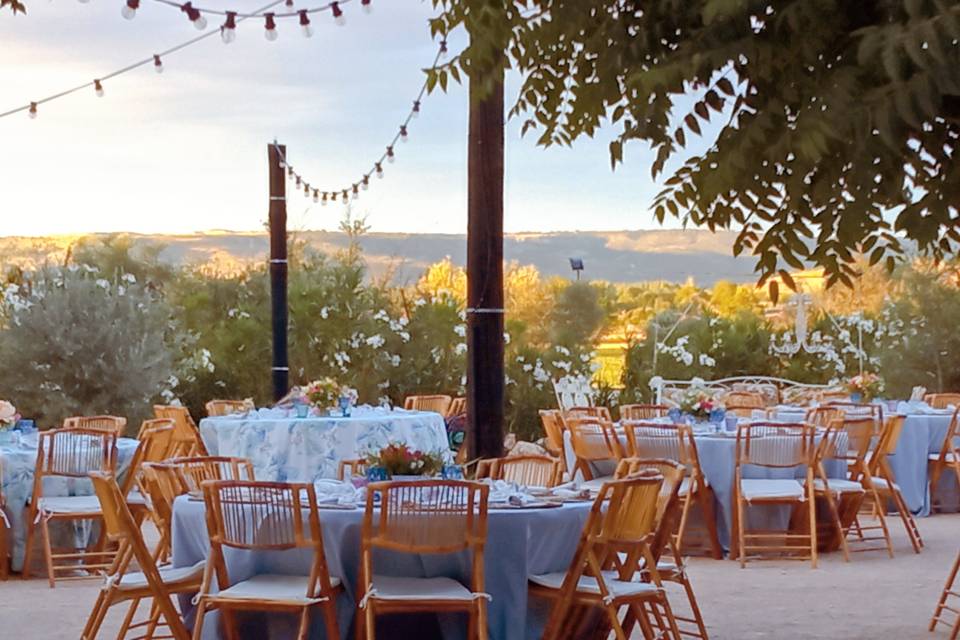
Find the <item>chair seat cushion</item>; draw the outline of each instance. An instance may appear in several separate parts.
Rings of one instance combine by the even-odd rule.
[[[169,588],[184,583],[198,583],[202,578],[205,566],[205,561],[201,561],[191,566],[175,568],[171,567],[161,567],[159,571],[162,582]],[[132,572],[124,575],[117,585],[120,590],[132,590],[146,587],[148,583],[145,575],[140,572]]]
[[[875,488],[879,490],[885,490],[889,491],[889,484],[885,478],[879,477],[872,477],[872,483]],[[893,483],[893,487],[895,491],[899,492],[900,488],[898,484]]]
[[[805,499],[804,487],[796,479],[742,479],[740,483],[741,494],[747,502],[769,500],[795,500],[800,501]]]
[[[475,595],[472,591],[456,580],[444,577],[423,578],[374,575],[372,586],[368,593],[369,598],[394,601],[409,600],[427,600],[470,601],[481,595]]]
[[[41,497],[38,502],[38,507],[40,511],[50,514],[73,514],[80,515],[97,514],[101,513],[101,506],[97,496],[64,496],[60,497]]]
[[[955,462],[956,458],[953,452],[947,452],[944,457],[945,461],[950,463]],[[930,461],[939,461],[941,454],[939,453],[931,453],[928,457]]]
[[[614,480],[614,476],[603,476],[605,477],[596,478],[592,480],[584,482],[580,484],[580,489],[587,489],[593,492],[599,492],[603,485]]]
[[[853,481],[845,479],[836,479],[830,478],[827,482],[831,492],[836,494],[847,493],[863,493],[864,489],[860,482]],[[817,477],[814,481],[814,487],[816,491],[824,492],[825,488],[823,480]]]
[[[277,602],[287,602],[297,604],[303,604],[316,601],[307,597],[308,576],[269,574],[260,574],[235,584],[213,596],[214,600],[220,598],[245,600],[249,599],[266,600]],[[336,587],[342,582],[338,577],[330,576],[331,586]]]
[[[617,598],[657,594],[659,590],[657,586],[649,583],[618,580],[615,572],[603,572],[604,582],[610,594]],[[542,587],[556,590],[560,589],[566,576],[566,572],[555,572],[530,577],[530,582]],[[601,594],[597,579],[589,576],[581,576],[577,585],[577,593],[596,595]]]
[[[149,497],[144,495],[137,489],[134,489],[127,495],[125,500],[128,506],[137,507],[150,507]]]

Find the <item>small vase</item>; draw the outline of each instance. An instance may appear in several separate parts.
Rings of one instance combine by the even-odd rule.
[[[863,399],[863,395],[861,393],[855,392],[850,394],[850,401],[854,403],[861,403]]]

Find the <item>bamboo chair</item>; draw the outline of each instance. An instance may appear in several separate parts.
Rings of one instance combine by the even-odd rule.
[[[940,449],[939,453],[929,454],[928,466],[931,508],[934,512],[942,508],[937,499],[937,490],[943,472],[949,469],[953,472],[960,487],[960,447],[957,442],[958,430],[958,415],[960,415],[960,403],[956,403],[957,409],[955,409]]]
[[[63,429],[40,433],[32,496],[27,511],[27,526],[23,572],[24,580],[30,577],[34,536],[39,525],[49,585],[54,588],[58,573],[79,571],[95,572],[110,568],[114,553],[97,544],[97,550],[79,549],[54,553],[49,528],[50,522],[100,521],[103,515],[96,496],[45,497],[43,493],[44,479],[49,477],[86,478],[90,472],[114,473],[117,459],[116,434],[105,430]]]
[[[346,481],[355,476],[365,476],[367,467],[367,460],[360,458],[355,459],[344,459],[339,462],[338,467],[338,479],[341,481]]]
[[[846,434],[843,429],[843,419],[835,419],[827,428],[816,447],[812,466],[814,478],[813,483],[815,496],[823,498],[827,505],[832,525],[835,531],[845,562],[849,562],[849,550],[847,542],[847,530],[843,525],[838,506],[838,502],[846,496],[855,503],[857,509],[862,501],[865,490],[860,482],[845,479],[829,478],[824,464],[825,460],[836,459],[845,453],[848,447]]]
[[[455,397],[452,401],[445,417],[452,417],[465,414],[467,410],[467,402],[465,397]]]
[[[681,463],[687,472],[679,491],[680,515],[673,543],[679,553],[683,553],[690,513],[694,503],[701,507],[707,540],[713,559],[721,559],[723,555],[716,526],[714,494],[702,470],[692,429],[685,425],[672,425],[644,422],[623,422],[623,428],[626,434],[630,456],[645,459],[665,458]]]
[[[63,429],[75,429],[103,431],[114,434],[118,437],[122,436],[127,424],[127,420],[123,417],[104,415],[96,416],[81,416],[69,417],[64,420]]]
[[[173,446],[173,438],[175,429],[172,421],[165,419],[144,420],[138,435],[139,444],[135,452],[126,477],[121,486],[122,494],[130,498],[135,488],[142,493],[141,468],[143,464],[161,462],[167,459]]]
[[[946,409],[951,406],[960,407],[960,393],[933,393],[924,396],[924,401],[933,408],[938,409]]]
[[[493,461],[491,476],[495,479],[502,480],[516,484],[522,487],[542,487],[551,488],[557,486],[562,478],[562,467],[560,461],[549,456],[535,455],[519,455],[500,458]]]
[[[680,614],[674,609],[673,613],[681,636],[708,639],[708,633],[690,580],[686,572],[686,567],[681,555],[674,542],[673,527],[676,521],[676,513],[681,503],[680,484],[685,480],[686,468],[675,460],[632,457],[620,460],[614,478],[621,479],[643,473],[647,470],[655,470],[665,478],[660,494],[658,537],[653,545],[658,558],[657,570],[662,581],[680,585],[684,592],[690,611],[689,616]],[[641,566],[644,580],[649,581],[649,576],[645,571],[645,566]],[[661,626],[660,630],[666,635],[666,630]],[[666,553],[671,554],[663,559]]]
[[[836,402],[844,402],[849,400],[850,394],[846,390],[834,389],[832,390],[825,390],[819,393],[819,399],[822,404],[826,404]]]
[[[312,484],[301,484],[228,480],[208,482],[203,485],[208,532],[211,544],[210,553],[197,599],[197,612],[192,638],[200,640],[205,616],[209,610],[221,610],[227,640],[238,640],[242,637],[235,615],[235,611],[275,611],[299,614],[298,640],[308,638],[311,611],[318,606],[323,614],[327,640],[339,640],[335,601],[341,590],[341,580],[328,572],[315,490]],[[224,547],[234,550],[254,551],[279,551],[295,549],[313,549],[309,576],[262,574],[234,583],[230,579],[225,558]],[[214,577],[219,588],[217,593],[212,592]]]
[[[204,569],[203,562],[184,568],[159,568],[145,544],[139,525],[127,507],[122,491],[111,475],[95,472],[90,474],[103,513],[106,539],[119,546],[115,559],[105,575],[105,580],[81,636],[81,640],[95,640],[108,611],[114,605],[126,602],[130,603],[117,637],[123,639],[130,632],[145,629],[140,638],[153,638],[158,626],[166,626],[170,635],[164,636],[181,640],[189,640],[190,636],[171,598],[172,595],[191,595],[199,590]],[[146,599],[152,600],[151,612],[146,620],[134,623],[134,618],[141,602]],[[139,567],[139,572],[131,571],[133,562]]]
[[[576,460],[572,475],[580,471],[587,482],[595,479],[590,463],[604,461],[616,461],[626,456],[612,423],[589,417],[581,418],[566,418],[565,423],[571,435],[571,447]]]
[[[241,414],[256,409],[253,401],[248,399],[242,400],[236,400],[217,399],[207,402],[205,406],[208,416],[213,417],[221,417],[233,414]]]
[[[603,420],[612,423],[612,417],[609,408],[604,406],[576,406],[570,408],[563,412],[564,419],[579,418],[593,418]]]
[[[447,395],[416,395],[406,397],[404,401],[404,409],[409,410],[439,413],[442,416],[447,416],[453,400],[451,396]]]
[[[670,408],[666,405],[658,404],[628,404],[620,406],[620,415],[621,421],[632,420],[650,420],[656,418],[667,417]]]
[[[896,451],[900,436],[904,425],[905,417],[897,415],[892,417],[886,422],[875,451],[868,462],[869,471],[872,477],[871,481],[882,499],[892,502],[903,524],[915,553],[919,553],[924,545],[921,535],[912,514],[907,506],[898,486],[895,482],[894,474],[887,458]]]
[[[754,412],[764,408],[751,405],[726,405],[725,410],[726,414],[744,418],[753,418]]]
[[[942,624],[949,627],[949,640],[956,640],[960,634],[960,605],[955,606],[948,604],[948,598],[952,597],[956,598],[960,598],[960,593],[954,589],[957,576],[960,571],[960,555],[959,553],[948,575],[946,583],[942,591],[928,628],[929,632],[934,632],[937,625]],[[948,612],[953,615],[953,624],[943,619],[944,614]]]
[[[743,391],[730,391],[723,396],[723,401],[726,406],[731,406],[748,407],[754,409],[763,409],[767,406],[763,395],[757,392]]]
[[[4,510],[6,505],[2,488],[3,486],[3,469],[2,460],[0,460],[0,580],[6,580],[9,576],[9,558],[10,550],[7,531],[10,527],[10,522]]]
[[[376,483],[369,485],[362,531],[358,602],[360,609],[357,638],[376,639],[376,619],[378,615],[402,612],[447,611],[466,612],[469,617],[467,639],[478,640],[487,638],[487,600],[491,597],[484,592],[484,549],[487,533],[487,504],[489,487],[483,484],[463,481],[434,480],[416,483]],[[445,554],[471,551],[471,576],[468,586],[451,578],[388,577],[376,573],[373,558],[377,550],[411,554]]]
[[[201,438],[199,429],[186,407],[178,406],[154,405],[154,413],[157,418],[173,419],[175,431],[173,437],[173,442],[169,457],[183,457],[207,455],[208,451]]]
[[[679,639],[679,631],[662,585],[655,548],[661,503],[660,496],[664,478],[658,472],[651,475],[642,471],[640,475],[604,484],[592,508],[571,565],[567,571],[534,576],[530,578],[530,594],[554,601],[543,636],[544,640],[555,640],[562,637],[576,637],[577,628],[583,617],[580,613],[582,607],[601,609],[606,613],[604,622],[609,625],[618,640],[629,639],[635,624],[639,624],[645,638],[652,638],[651,610],[667,630],[666,637]],[[641,566],[646,567],[648,581],[638,580]],[[625,607],[625,612],[621,620],[620,610]]]
[[[883,407],[880,405],[869,403],[858,403],[842,401],[831,401],[824,406],[843,410],[845,418],[850,418],[871,417],[877,424],[878,430],[882,430],[885,425]]]
[[[154,523],[159,533],[159,538],[153,554],[154,559],[159,563],[167,561],[171,554],[173,507],[174,500],[185,492],[180,473],[176,466],[168,464],[149,462],[142,466],[142,476],[145,494],[149,496]]]
[[[562,416],[560,410],[540,410],[539,414],[546,438],[544,444],[548,452],[561,460],[564,471],[566,470],[565,449],[563,433],[564,429],[564,425]]]
[[[811,425],[825,429],[836,421],[843,422],[845,418],[845,413],[844,409],[838,406],[818,406],[820,407],[811,408],[806,411],[804,418],[804,422]]]
[[[171,459],[166,462],[176,467],[180,474],[184,490],[188,493],[199,494],[202,490],[202,485],[205,481],[216,480],[251,481],[255,480],[252,462],[245,458],[218,456],[179,457]]]
[[[814,429],[807,424],[791,424],[755,422],[740,425],[737,432],[734,489],[734,537],[737,541],[739,562],[745,569],[750,551],[780,551],[798,559],[810,559],[812,568],[817,568],[818,555],[813,466],[814,456]],[[753,505],[786,505],[807,510],[809,533],[792,533],[788,531],[747,531],[746,508]],[[755,479],[742,477],[745,465],[775,469],[792,469],[804,465],[806,478],[805,484],[795,479]],[[760,544],[763,540],[782,541],[778,544]]]

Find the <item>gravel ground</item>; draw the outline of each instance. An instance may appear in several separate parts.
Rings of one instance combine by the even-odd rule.
[[[847,565],[838,552],[821,557],[820,569],[812,570],[808,563],[775,561],[753,563],[741,570],[735,562],[692,558],[688,569],[712,638],[718,640],[769,638],[796,640],[817,638],[902,640],[949,637],[945,630],[931,635],[925,629],[950,566],[960,546],[960,515],[940,515],[918,521],[927,547],[920,556],[913,553],[899,522],[891,522],[897,556],[891,560],[881,553],[855,554]],[[98,581],[64,582],[51,591],[44,579],[0,581],[0,639],[77,639],[98,591]],[[116,607],[100,635],[108,639],[115,634],[123,608]]]

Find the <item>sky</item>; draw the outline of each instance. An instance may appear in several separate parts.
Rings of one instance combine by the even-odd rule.
[[[0,235],[42,235],[96,232],[187,233],[215,229],[262,230],[267,214],[267,145],[273,138],[287,145],[288,160],[313,184],[334,187],[357,181],[384,149],[408,111],[437,49],[426,22],[433,12],[431,1],[372,0],[373,12],[364,14],[356,2],[344,6],[346,26],[336,26],[327,13],[314,16],[315,36],[304,39],[295,20],[279,21],[277,41],[267,42],[261,20],[238,24],[236,42],[225,46],[218,35],[164,58],[164,73],[157,75],[149,65],[103,83],[105,95],[98,98],[92,88],[40,106],[36,120],[22,112],[0,119]],[[145,0],[133,21],[122,18],[119,1],[27,0],[28,15],[0,12],[0,112],[91,80],[199,34],[179,9]],[[509,121],[506,138],[505,227],[507,232],[598,230],[658,228],[649,206],[658,188],[650,179],[651,152],[640,142],[626,147],[626,164],[612,172],[607,149],[613,127],[568,148],[545,149],[535,146],[535,135],[519,136],[519,121]],[[448,93],[427,95],[406,143],[397,145],[397,159],[355,204],[354,213],[365,217],[374,232],[463,233],[466,229],[467,87],[453,84]],[[344,211],[341,206],[323,206],[292,196],[288,206],[291,229],[335,229]],[[256,9],[262,2],[194,2],[206,8]],[[519,78],[509,77],[507,95],[508,107],[515,95]],[[452,35],[451,50],[464,43],[463,34]],[[219,25],[216,16],[208,16],[211,28]],[[317,6],[298,0],[297,8]]]

